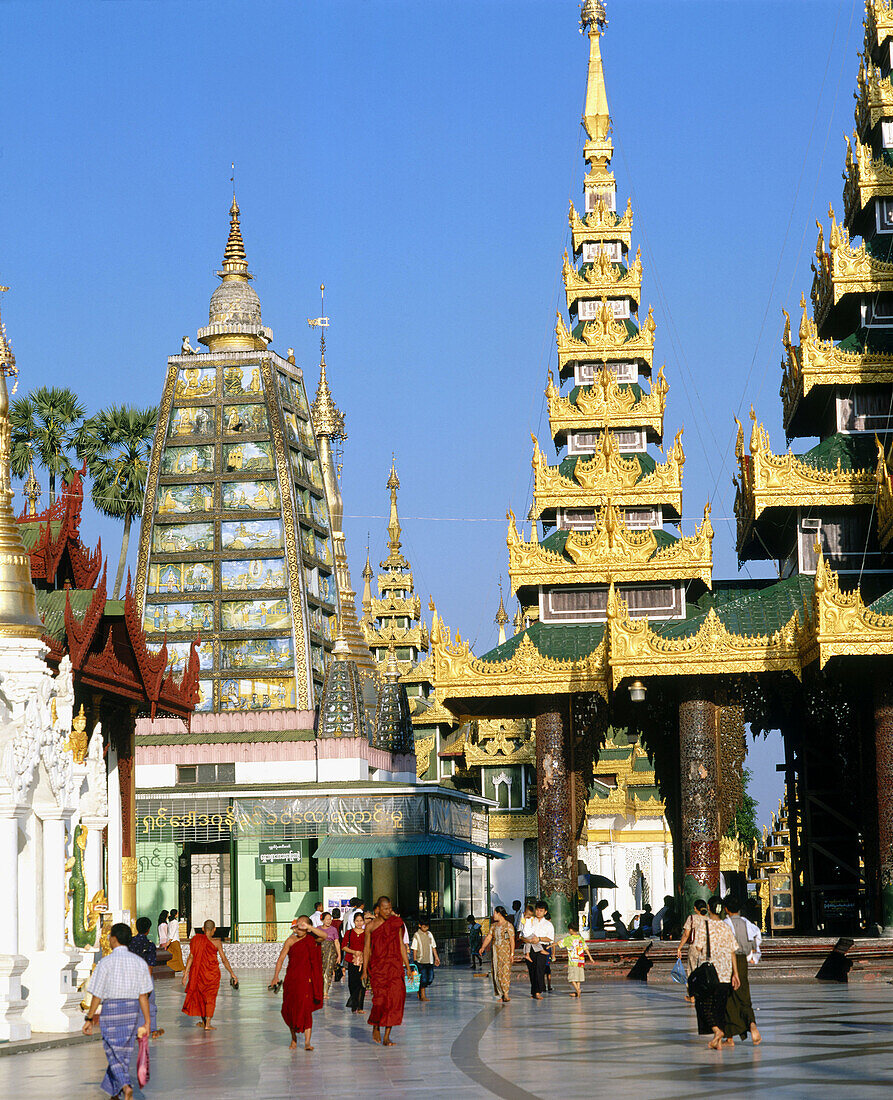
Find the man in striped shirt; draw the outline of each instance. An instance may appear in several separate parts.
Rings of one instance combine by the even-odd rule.
[[[133,1094],[130,1075],[130,1063],[138,1037],[150,1034],[150,1018],[149,995],[155,987],[148,966],[143,959],[129,951],[132,934],[129,925],[118,923],[111,928],[109,939],[113,951],[99,961],[87,984],[87,991],[93,995],[83,1028],[84,1035],[92,1035],[97,1007],[103,1001],[103,1010],[100,1016],[100,1027],[108,1068],[101,1086],[110,1096],[132,1100]]]

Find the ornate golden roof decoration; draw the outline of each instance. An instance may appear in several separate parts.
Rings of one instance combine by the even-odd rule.
[[[709,519],[710,505],[705,506],[704,519],[694,536],[683,537],[666,546],[661,546],[653,530],[632,530],[626,525],[620,510],[611,500],[598,515],[595,526],[591,532],[570,531],[567,537],[563,554],[540,545],[536,540],[535,527],[530,542],[525,541],[518,532],[514,514],[509,512],[508,544],[510,575],[513,593],[523,586],[551,584],[599,584],[661,581],[699,578],[710,588],[712,581],[712,548],[713,530]]]
[[[546,393],[550,425],[552,433],[591,429],[597,427],[618,430],[636,428],[648,429],[660,439],[663,434],[663,419],[669,386],[665,379],[662,366],[650,390],[638,396],[629,385],[617,383],[615,372],[604,366],[597,374],[594,385],[579,390],[574,401],[567,397],[561,397],[550,370]]]
[[[808,395],[812,388],[818,385],[848,387],[860,384],[893,384],[893,355],[870,351],[847,351],[835,346],[833,340],[823,340],[818,337],[815,321],[808,315],[806,299],[801,295],[802,314],[799,330],[799,346],[792,342],[789,315],[783,310],[785,323],[782,341],[786,356],[782,361],[783,374],[780,390],[784,411],[784,422],[788,425],[799,401]]]
[[[326,366],[323,347],[320,364],[320,376],[314,400],[311,409],[311,419],[317,436],[325,435],[334,440],[346,440],[345,423],[345,416],[337,407],[332,397],[327,380]]]
[[[879,541],[882,548],[886,549],[893,540],[893,481],[891,477],[883,446],[876,436],[878,455],[878,461],[876,466],[878,531]]]
[[[582,691],[595,691],[607,698],[607,646],[605,637],[591,654],[583,658],[563,660],[544,657],[526,633],[509,659],[497,662],[483,661],[474,657],[467,642],[451,643],[448,633],[434,648],[435,678],[439,698],[445,703],[448,699],[460,697],[487,698],[506,696],[567,694]]]
[[[888,78],[884,77],[869,58],[867,65],[864,56],[860,55],[860,64],[857,80],[855,118],[857,130],[864,135],[882,119],[893,114],[893,85]]]
[[[818,558],[815,577],[813,605],[804,609],[803,639],[801,644],[803,665],[818,659],[820,669],[834,656],[880,656],[893,654],[893,615],[877,614],[865,606],[858,589],[851,592],[841,591],[837,574],[826,564],[821,547],[817,546]]]
[[[593,209],[581,217],[577,212],[572,199],[569,208],[569,223],[572,235],[572,248],[575,253],[579,252],[583,243],[601,241],[621,241],[628,251],[630,246],[633,217],[631,199],[628,199],[626,209],[622,216],[617,215],[603,198],[598,198]]]
[[[867,54],[876,46],[882,46],[887,37],[893,35],[893,3],[889,0],[868,0],[866,7],[866,14],[864,22],[865,34],[865,48]]]
[[[584,323],[579,338],[573,335],[565,323],[560,312],[557,313],[556,334],[559,365],[561,371],[574,362],[598,360],[607,361],[625,358],[645,361],[650,369],[653,359],[654,335],[656,326],[651,306],[637,333],[631,335],[625,323],[615,318],[606,298],[603,297],[595,319]]]
[[[738,523],[738,544],[740,549],[749,536],[752,525],[766,509],[774,507],[837,507],[873,503],[876,490],[876,474],[874,469],[859,470],[843,469],[839,460],[835,469],[820,469],[789,452],[779,456],[772,452],[768,434],[762,424],[757,422],[755,411],[751,408],[752,427],[748,454],[745,450],[743,426],[736,416],[737,431],[736,454],[739,470],[733,481],[736,487],[735,510]]]
[[[624,275],[620,265],[616,264],[605,251],[599,250],[594,261],[585,263],[581,271],[576,270],[565,250],[562,274],[565,286],[568,309],[580,298],[630,297],[638,304],[641,294],[642,272],[641,251],[637,252],[636,258]]]
[[[470,767],[531,763],[535,762],[535,740],[532,724],[524,720],[481,720],[473,723],[465,738],[464,747],[466,764]]]
[[[534,505],[538,514],[552,507],[604,507],[611,498],[626,506],[664,506],[681,515],[682,497],[682,470],[685,459],[679,430],[663,464],[657,464],[652,472],[644,474],[637,457],[624,457],[619,452],[615,438],[610,431],[603,433],[597,441],[595,453],[589,458],[576,460],[572,479],[563,475],[558,467],[550,467],[535,437],[532,464],[534,472]]]
[[[845,137],[847,149],[844,178],[845,182],[843,195],[845,208],[845,223],[850,224],[859,213],[873,198],[889,196],[893,191],[893,167],[883,157],[873,158],[870,145],[863,144],[854,131],[852,144],[849,137]]]
[[[609,626],[611,683],[615,689],[625,677],[644,678],[648,676],[709,675],[749,672],[790,671],[800,677],[798,616],[794,615],[784,627],[770,635],[740,636],[729,632],[712,607],[697,632],[689,637],[665,637],[653,631],[647,618],[631,618],[626,604],[611,585],[608,593],[607,612]]]
[[[846,294],[855,293],[864,294],[893,291],[893,263],[878,260],[869,253],[864,242],[858,247],[853,246],[846,226],[837,223],[830,208],[831,228],[828,253],[824,251],[822,226],[817,222],[819,233],[813,270],[814,276],[811,293],[816,323],[820,327],[831,310]],[[891,98],[891,113],[893,113],[893,98]]]

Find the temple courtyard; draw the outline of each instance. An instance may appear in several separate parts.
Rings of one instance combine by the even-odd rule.
[[[411,997],[395,1048],[385,1049],[371,1043],[369,1027],[341,1007],[347,992],[335,987],[331,1002],[315,1015],[314,1052],[288,1052],[288,1034],[279,1015],[280,999],[265,991],[266,976],[247,971],[237,993],[224,986],[218,1001],[217,1031],[205,1034],[178,1013],[183,999],[179,983],[162,983],[158,989],[159,1019],[167,1034],[152,1046],[151,1081],[134,1095],[164,1100],[234,1100],[367,1095],[373,1092],[397,1100],[406,1097],[502,1097],[508,1100],[599,1095],[616,1100],[680,1100],[696,1095],[857,1098],[888,1096],[893,1082],[893,989],[889,983],[847,985],[807,983],[756,985],[753,996],[765,1042],[756,1049],[749,1042],[716,1054],[694,1031],[694,1010],[684,1002],[681,988],[628,982],[589,983],[579,1001],[569,998],[563,981],[542,1003],[533,1003],[519,982],[507,1007],[492,1001],[489,981],[460,970],[439,971],[427,1006]],[[0,1058],[0,1096],[28,1100],[48,1097],[99,1098],[105,1062],[100,1041]]]

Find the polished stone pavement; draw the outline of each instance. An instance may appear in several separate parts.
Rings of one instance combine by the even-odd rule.
[[[754,997],[765,1042],[712,1053],[695,1033],[693,1009],[684,1002],[680,988],[627,982],[587,983],[580,1001],[569,998],[564,981],[542,1002],[531,1001],[522,982],[514,985],[512,1002],[504,1006],[492,1000],[490,983],[463,970],[439,970],[427,1006],[409,997],[404,1026],[394,1032],[399,1045],[386,1049],[371,1043],[369,1026],[341,1008],[347,991],[335,985],[332,1000],[315,1017],[313,1053],[287,1051],[288,1033],[279,1016],[279,999],[264,990],[266,976],[247,971],[237,993],[224,984],[218,1002],[217,1031],[205,1034],[179,1013],[183,996],[178,983],[164,982],[158,988],[159,1018],[167,1034],[152,1046],[152,1077],[142,1095],[160,1100],[235,1100],[380,1094],[396,1100],[411,1097],[497,1097],[522,1100],[600,1096],[617,1100],[681,1100],[708,1093],[730,1097],[886,1099],[893,1084],[893,984],[844,985],[812,983],[754,986]],[[0,1059],[0,1098],[102,1098],[98,1085],[105,1065],[99,1042]]]

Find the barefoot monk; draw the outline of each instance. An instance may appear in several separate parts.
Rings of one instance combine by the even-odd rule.
[[[410,967],[404,935],[404,922],[393,912],[390,899],[382,895],[376,906],[377,914],[366,927],[364,950],[364,976],[369,975],[373,1002],[367,1021],[373,1028],[373,1040],[387,1046],[393,1045],[390,1035],[392,1027],[402,1025],[406,991],[404,976],[410,977]],[[383,1026],[385,1030],[383,1039],[380,1030]]]
[[[237,983],[236,976],[224,952],[221,940],[215,936],[216,926],[214,921],[206,920],[203,925],[203,931],[191,938],[189,958],[182,976],[186,994],[182,1010],[186,1015],[199,1017],[196,1026],[209,1030],[214,1030],[211,1023],[215,1010],[220,981],[220,970],[219,965],[221,961],[231,976],[232,982]]]
[[[313,926],[309,917],[302,915],[293,923],[291,935],[286,939],[276,964],[273,979],[268,988],[275,990],[278,986],[282,965],[287,961],[283,992],[282,1016],[291,1033],[290,1051],[297,1049],[297,1034],[303,1033],[305,1051],[312,1051],[312,1013],[323,1006],[323,977],[320,947],[318,941],[326,940],[326,933],[321,929]]]

